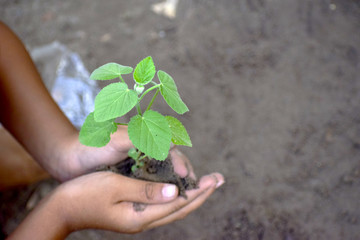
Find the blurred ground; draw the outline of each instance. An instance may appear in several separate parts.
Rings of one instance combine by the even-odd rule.
[[[181,95],[191,111],[180,118],[190,132],[194,147],[182,149],[190,158],[199,176],[212,171],[219,171],[225,175],[227,183],[198,210],[183,220],[167,226],[136,235],[121,235],[111,232],[88,230],[72,234],[68,239],[179,239],[251,239],[360,239],[360,76],[360,2],[356,0],[292,0],[288,1],[272,0],[179,0],[176,19],[171,19],[155,14],[150,5],[159,1],[138,0],[126,1],[110,0],[106,1],[54,0],[0,0],[0,19],[12,27],[30,49],[57,40],[80,54],[88,70],[111,61],[134,66],[141,58],[151,55],[157,67],[170,73],[176,81]],[[160,100],[157,106],[161,112],[173,114]],[[13,205],[7,202],[5,208],[12,209]],[[11,219],[21,219],[20,212]],[[7,226],[8,232],[16,225]]]

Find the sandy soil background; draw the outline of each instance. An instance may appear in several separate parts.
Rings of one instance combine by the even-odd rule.
[[[198,210],[181,221],[137,235],[124,235],[103,231],[87,230],[72,234],[68,239],[215,239],[350,239],[360,239],[360,45],[360,2],[356,0],[224,0],[179,0],[176,19],[170,19],[152,12],[151,5],[159,1],[134,0],[130,1],[64,0],[0,0],[0,19],[9,25],[31,49],[57,40],[79,54],[89,70],[111,61],[133,66],[144,57],[151,55],[157,67],[170,73],[176,80],[180,93],[191,111],[180,118],[190,133],[194,148],[182,148],[192,161],[198,176],[217,170],[224,174],[227,182]],[[12,203],[3,199],[3,226],[4,231],[12,231],[24,213],[15,211]],[[162,101],[158,101],[157,109],[167,114],[173,113]],[[27,200],[21,197],[16,206],[24,206]],[[29,195],[33,188],[22,189],[22,194]],[[14,197],[19,196],[19,191],[3,194]],[[44,185],[51,189],[52,182]]]

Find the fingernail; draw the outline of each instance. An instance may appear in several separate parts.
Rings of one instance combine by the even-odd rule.
[[[222,175],[218,174],[214,174],[212,175],[216,182],[215,188],[219,188],[221,186],[225,183],[225,181]]]
[[[170,198],[174,196],[175,196],[176,190],[176,186],[174,185],[168,184],[164,186],[162,190],[162,195],[165,197]]]
[[[216,185],[216,188],[218,188],[224,184],[225,183],[224,179],[221,179],[220,181],[219,179]]]

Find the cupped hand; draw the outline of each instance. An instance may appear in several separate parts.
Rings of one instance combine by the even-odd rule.
[[[56,169],[56,173],[52,175],[61,181],[65,181],[92,171],[97,167],[103,165],[113,165],[127,158],[129,149],[134,147],[129,138],[128,135],[126,126],[118,126],[118,131],[111,135],[111,141],[106,146],[99,148],[82,145],[78,140],[78,135],[74,136],[73,140],[69,142],[67,149],[67,154],[63,154],[64,158],[61,165]],[[192,166],[188,158],[175,146],[170,149],[170,156],[174,166],[174,170],[182,177],[188,176],[194,179],[196,179]]]
[[[126,126],[118,126],[118,130],[113,134],[111,136],[111,140],[106,146],[98,148],[99,147],[91,147],[80,144],[77,131],[68,142],[64,148],[66,150],[61,155],[61,160],[55,171],[51,171],[52,176],[61,181],[66,181],[87,173],[94,171],[95,168],[104,165],[113,165],[127,158],[129,149],[133,147],[128,135]]]
[[[223,176],[217,172],[200,178],[198,189],[186,191],[187,199],[178,196],[178,189],[173,185],[143,181],[130,178],[110,172],[96,172],[73,179],[62,184],[44,199],[40,203],[15,230],[8,239],[64,239],[72,232],[83,229],[92,228],[115,231],[122,233],[136,233],[173,222],[183,218],[203,204],[206,199],[220,186],[224,183]]]
[[[215,173],[202,177],[199,182],[199,188],[185,192],[189,198],[178,197],[178,190],[174,185],[149,182],[133,179],[109,172],[98,172],[79,177],[64,184],[59,188],[55,194],[56,198],[63,204],[62,209],[63,218],[69,232],[81,229],[90,228],[96,228],[114,231],[124,233],[135,233],[166,224],[183,218],[202,204],[214,191],[218,187],[224,183],[223,175]],[[134,207],[134,203],[141,203],[140,208]]]

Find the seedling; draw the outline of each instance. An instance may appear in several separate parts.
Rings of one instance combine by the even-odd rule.
[[[127,125],[129,137],[135,147],[129,150],[128,155],[136,161],[132,168],[133,171],[142,166],[142,160],[146,157],[162,161],[166,159],[169,153],[171,142],[176,145],[192,146],[190,138],[183,124],[177,118],[170,116],[164,116],[158,112],[151,109],[155,99],[160,93],[168,105],[178,114],[183,114],[189,110],[185,103],[181,99],[174,81],[170,75],[161,70],[157,71],[158,83],[153,80],[156,73],[155,66],[150,56],[139,62],[135,68],[134,73],[132,67],[122,65],[115,63],[108,63],[94,70],[90,77],[93,80],[111,80],[119,77],[119,82],[109,84],[100,91],[95,99],[95,110],[88,115],[80,131],[79,138],[80,142],[86,146],[99,147],[105,146],[110,140],[112,135],[117,129],[117,125]],[[137,114],[130,119],[129,123],[119,123],[114,120],[123,116],[134,108],[136,108]],[[134,88],[130,89],[122,76],[132,73],[133,72]],[[143,112],[141,104],[145,96],[150,93],[154,95]]]

